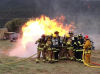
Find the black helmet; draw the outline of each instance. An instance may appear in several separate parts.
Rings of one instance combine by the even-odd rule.
[[[83,37],[83,35],[81,34],[79,34],[78,37]]]
[[[71,31],[69,31],[69,34],[75,34]]]

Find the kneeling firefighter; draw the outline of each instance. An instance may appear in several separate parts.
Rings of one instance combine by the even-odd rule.
[[[36,45],[38,42],[38,45],[37,50],[38,48],[37,52],[37,56],[36,63],[39,63],[41,54],[42,53],[44,63],[46,59],[45,52],[46,51],[45,48],[46,43],[45,38],[45,36],[44,33],[40,39],[36,41]]]
[[[83,58],[85,63],[90,64],[91,51],[91,40],[90,42],[89,38],[87,34],[85,37],[85,42],[83,47],[84,49],[84,57]]]

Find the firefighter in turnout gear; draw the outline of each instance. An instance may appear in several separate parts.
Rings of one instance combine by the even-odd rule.
[[[59,58],[63,60],[64,59],[66,59],[66,37],[60,37],[60,49]]]
[[[74,60],[74,55],[72,43],[72,39],[71,39],[70,35],[67,37],[68,39],[66,44],[69,55],[69,59],[72,60]]]
[[[37,56],[36,63],[39,63],[41,54],[42,52],[43,60],[45,63],[46,57],[45,53],[46,54],[45,44],[46,44],[45,37],[44,33],[40,39],[36,41],[36,45],[38,42],[38,45],[37,50],[38,48],[37,52]]]
[[[54,60],[56,62],[58,62],[59,48],[59,44],[60,42],[59,39],[59,35],[58,38],[56,34],[54,34],[52,40],[52,47]]]
[[[78,37],[76,36],[74,36],[74,40],[73,38],[72,43],[74,50],[75,59],[78,61],[79,61],[79,53],[78,48],[79,46],[78,41]]]
[[[66,59],[70,59],[69,49],[68,51],[67,46],[67,42],[70,37],[70,35],[68,34],[64,36],[64,40],[63,44],[64,48],[64,54],[66,57]]]
[[[78,50],[79,55],[78,53],[79,56],[78,61],[83,62],[82,58],[83,50],[84,39],[81,33],[80,35],[79,33],[78,38],[78,45],[79,43]]]
[[[90,64],[91,51],[91,40],[90,42],[89,38],[87,34],[85,37],[85,42],[83,47],[84,49],[84,57],[85,55],[84,59],[85,63]]]
[[[73,60],[71,61],[75,60],[79,62],[83,62],[84,64],[87,63],[85,64],[90,64],[91,50],[93,47],[92,45],[94,44],[92,42],[89,38],[87,34],[83,39],[83,35],[81,34],[77,35],[73,35],[75,34],[71,31],[67,34],[63,36],[59,36],[59,32],[57,31],[55,31],[54,34],[49,35],[45,35],[43,34],[36,42],[36,44],[38,44],[37,50],[37,54],[36,63],[39,63],[41,55],[42,55],[43,59],[41,60],[44,62],[54,63],[59,61],[59,59],[64,60],[68,60],[66,59],[71,60]]]
[[[69,31],[69,34],[71,38],[75,35],[74,34],[72,31]]]
[[[52,45],[51,38],[49,36],[46,43],[47,55],[48,58],[47,59],[51,64],[53,57],[53,52],[51,48],[51,43]]]

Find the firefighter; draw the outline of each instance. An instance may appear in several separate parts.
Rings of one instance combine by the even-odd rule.
[[[58,62],[59,56],[59,54],[61,47],[60,45],[62,45],[62,43],[61,41],[63,40],[60,40],[59,32],[57,31],[54,32],[54,33],[56,36],[55,41],[56,39],[57,46],[56,47],[56,51],[54,55],[55,55],[55,62]],[[61,43],[60,43],[60,42],[61,42]]]
[[[49,35],[46,35],[45,38],[46,43],[45,48],[46,52],[45,57],[46,55],[46,61],[50,60],[49,59],[48,48],[47,42],[49,37]]]
[[[59,33],[60,32],[56,31],[53,33],[57,36],[55,37],[59,37]]]
[[[79,61],[79,57],[78,46],[79,46],[78,41],[78,37],[76,36],[75,35],[72,41],[72,43],[74,50],[75,60]]]
[[[71,31],[69,31],[69,34],[72,39],[74,35],[75,34]]]
[[[83,47],[84,49],[84,58],[83,56],[85,63],[90,64],[91,51],[91,40],[90,42],[89,38],[87,34],[85,37],[85,42]]]
[[[66,46],[65,48],[66,44],[66,37],[60,37],[60,51],[59,55],[60,59],[63,59],[61,60],[66,59]]]
[[[79,43],[78,50],[79,56],[78,60],[81,62],[83,62],[82,58],[83,50],[84,39],[82,34],[79,34],[78,37],[78,45]]]
[[[58,58],[59,50],[59,41],[60,43],[59,39],[56,34],[54,34],[52,40],[52,48],[53,52],[54,62],[58,62]]]
[[[67,47],[68,47],[67,44],[67,42],[70,37],[70,36],[71,35],[67,34],[64,39],[64,45],[65,51],[66,59],[70,59],[70,56],[69,51]]]
[[[68,39],[66,44],[69,56],[70,61],[71,60],[74,60],[74,55],[72,43],[72,40],[69,34],[67,38],[68,38]]]
[[[48,58],[48,60],[51,64],[53,57],[53,53],[51,47],[52,42],[51,44],[51,38],[49,36],[46,43],[47,52],[48,56],[47,54]]]
[[[37,52],[37,56],[36,63],[39,63],[40,59],[41,52],[43,57],[43,61],[44,63],[46,59],[45,52],[46,52],[45,47],[46,41],[45,40],[45,36],[44,33],[40,39],[36,41],[36,45],[38,42],[38,46],[37,50],[38,48]]]

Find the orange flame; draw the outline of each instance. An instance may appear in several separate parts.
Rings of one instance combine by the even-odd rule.
[[[59,18],[50,19],[49,17],[43,15],[39,18],[37,18],[33,20],[33,19],[30,20],[26,23],[25,24],[22,28],[23,35],[22,40],[23,44],[25,45],[28,43],[26,42],[33,41],[33,36],[35,38],[39,38],[42,34],[49,35],[53,34],[55,31],[58,31],[60,36],[63,36],[68,33],[71,28],[73,29],[73,27],[70,23],[69,25],[65,24],[65,26],[63,23],[65,18],[66,17],[62,16]]]

